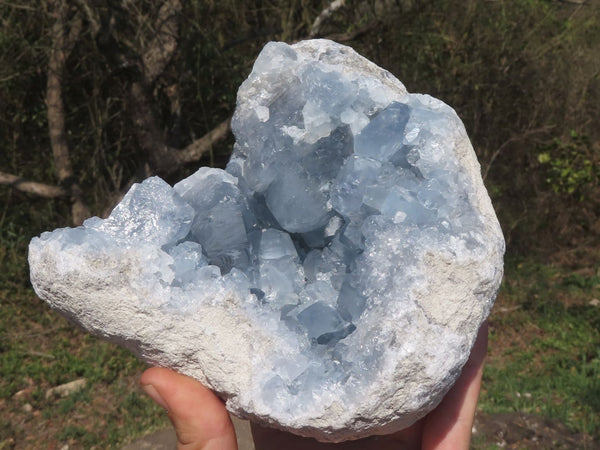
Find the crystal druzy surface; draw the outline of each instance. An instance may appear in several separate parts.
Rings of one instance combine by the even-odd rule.
[[[48,289],[43,272],[50,254],[57,256],[52,277],[78,277],[87,289],[106,290],[119,271],[127,278],[121,299],[133,298],[135,311],[157,310],[166,317],[190,317],[189,339],[201,341],[206,334],[216,333],[218,343],[250,336],[257,329],[256,347],[243,357],[218,349],[203,348],[203,353],[217,352],[215,359],[243,358],[245,375],[211,367],[203,355],[161,358],[171,338],[164,329],[148,343],[142,332],[106,331],[100,319],[87,322],[59,302],[53,305],[89,329],[125,344],[148,361],[173,366],[202,380],[228,400],[228,407],[237,414],[324,440],[339,440],[404,428],[433,408],[456,379],[469,353],[478,328],[489,312],[501,277],[504,243],[462,123],[451,108],[428,95],[408,94],[400,82],[344,46],[318,39],[297,44],[269,43],[260,54],[248,79],[241,86],[232,126],[237,142],[226,170],[204,168],[172,187],[155,176],[132,188],[107,219],[90,218],[82,227],[46,233],[31,242],[32,279],[39,294],[52,304],[57,288]],[[250,326],[250,331],[220,330],[205,324],[214,308],[234,308]],[[199,367],[199,373],[185,367],[190,360]]]

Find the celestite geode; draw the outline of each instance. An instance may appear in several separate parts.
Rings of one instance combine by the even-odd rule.
[[[155,176],[133,187],[107,219],[91,218],[81,227],[44,233],[30,243],[31,280],[37,293],[55,309],[94,334],[123,345],[149,363],[170,367],[197,378],[220,394],[233,414],[324,441],[337,441],[396,431],[408,426],[434,408],[455,381],[467,359],[479,326],[489,313],[502,277],[503,236],[480,176],[480,169],[461,121],[450,107],[427,95],[409,94],[395,77],[344,46],[322,39],[295,44],[269,43],[260,54],[248,79],[241,85],[232,126],[237,141],[227,170],[204,168],[172,187]]]

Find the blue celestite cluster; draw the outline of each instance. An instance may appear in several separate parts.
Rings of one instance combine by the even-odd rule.
[[[397,232],[395,239],[404,241],[405,254],[396,260],[395,273],[405,266],[420,239],[437,244],[457,236],[473,249],[481,244],[480,222],[472,204],[470,186],[453,153],[454,138],[460,126],[452,109],[427,95],[408,95],[396,98],[373,80],[328,70],[327,64],[303,63],[291,47],[281,43],[270,43],[261,53],[252,74],[240,89],[239,98],[252,91],[261,93],[239,103],[233,123],[236,143],[227,172],[237,178],[238,191],[231,198],[245,198],[233,223],[246,222],[230,233],[232,246],[219,255],[247,274],[253,285],[253,293],[268,307],[280,310],[282,319],[291,327],[307,335],[313,346],[334,346],[353,332],[369,303],[369,277],[381,261],[372,259],[376,239],[369,238],[393,229]],[[230,267],[216,262],[225,273]]]
[[[474,286],[469,296],[482,295],[483,310],[491,308],[490,292],[495,292],[499,269],[484,263],[491,253],[504,251],[501,236],[490,239],[479,207],[474,179],[455,149],[468,140],[462,124],[451,108],[428,95],[408,94],[400,82],[387,72],[366,65],[355,70],[343,64],[349,49],[325,40],[316,45],[269,43],[260,54],[248,79],[241,86],[232,126],[237,142],[226,170],[204,168],[172,187],[156,176],[134,186],[107,219],[90,218],[82,228],[45,233],[32,247],[57,241],[62,249],[79,245],[85,255],[132,247],[145,263],[138,284],[148,291],[145,302],[176,314],[189,314],[214,294],[225,291],[240,299],[248,316],[281,339],[271,359],[256,362],[257,372],[253,377],[256,392],[246,404],[279,417],[301,416],[341,395],[346,405],[361,402],[361,395],[375,379],[404,369],[404,380],[417,373],[434,383],[445,380],[440,393],[451,383],[444,374],[432,376],[434,370],[455,372],[464,362],[475,331],[468,336],[449,326],[439,319],[438,305],[419,305],[414,296],[432,285],[430,274],[423,268],[430,255],[440,255],[481,272],[480,286]],[[419,410],[429,394],[437,402],[440,394],[426,383],[411,386],[413,398],[405,401],[406,410]],[[437,335],[443,337],[439,349],[425,343]],[[430,356],[436,369],[421,363]],[[403,342],[398,342],[398,332],[404,333]],[[486,311],[475,318],[480,322]]]

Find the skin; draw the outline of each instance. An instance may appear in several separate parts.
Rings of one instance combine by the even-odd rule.
[[[264,428],[252,423],[252,429],[256,450],[287,449],[334,450],[375,450],[398,449],[447,450],[469,449],[471,433],[481,382],[484,360],[487,348],[488,327],[485,322],[481,327],[469,360],[464,367],[458,380],[435,410],[410,427],[394,434],[367,438],[338,444],[325,444],[278,430]],[[144,372],[140,380],[141,385],[151,398],[166,409],[176,431],[179,450],[233,450],[237,448],[234,428],[224,404],[215,394],[196,380],[165,368],[150,368]]]

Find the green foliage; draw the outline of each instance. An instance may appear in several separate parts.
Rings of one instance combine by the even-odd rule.
[[[589,191],[591,186],[597,186],[600,182],[600,153],[592,150],[589,138],[579,135],[575,130],[571,130],[570,137],[566,142],[555,137],[552,143],[541,146],[538,161],[548,167],[546,181],[557,194],[570,194],[582,202],[585,198],[585,190]]]

